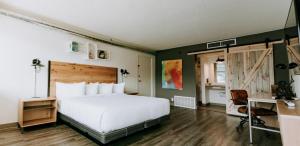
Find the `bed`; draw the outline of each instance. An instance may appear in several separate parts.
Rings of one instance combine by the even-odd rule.
[[[60,120],[77,128],[82,132],[87,134],[104,144],[117,139],[131,134],[161,123],[163,121],[167,119],[170,112],[170,107],[169,100],[160,98],[131,95],[128,95],[120,93],[116,94],[101,94],[93,95],[75,96],[64,98],[57,97],[58,101],[58,109],[59,113],[58,116]],[[49,96],[56,97],[55,86],[55,82],[62,82],[66,83],[77,82],[89,82],[91,83],[96,82],[117,83],[117,69],[115,68],[85,65],[50,61],[49,64],[49,88],[48,92]]]

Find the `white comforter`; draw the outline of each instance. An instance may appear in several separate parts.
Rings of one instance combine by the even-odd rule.
[[[99,132],[103,132],[104,133],[123,128],[136,124],[149,120],[154,119],[161,117],[170,113],[170,105],[169,100],[161,98],[139,96],[120,94],[113,94],[109,95],[86,96],[80,97],[71,97],[62,99],[58,99],[59,103],[59,112]]]

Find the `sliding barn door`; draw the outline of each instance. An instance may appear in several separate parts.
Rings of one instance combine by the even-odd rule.
[[[298,38],[295,38],[290,40],[290,45],[287,46],[288,56],[290,64],[292,62],[293,62],[298,64],[299,66],[300,62],[300,48],[298,47],[299,45]],[[291,76],[295,75],[296,74],[300,74],[300,67],[297,67],[293,69],[289,72]]]
[[[290,45],[287,46],[287,48],[289,60],[290,64],[292,62],[298,64],[298,67],[297,67],[293,69],[289,70],[289,75],[293,77],[294,83],[292,85],[293,89],[296,94],[296,97],[300,97],[300,66],[300,49],[298,39],[299,38],[295,38],[290,40]]]
[[[256,44],[252,45],[230,48],[226,54],[227,76],[227,103],[226,110],[228,114],[237,115],[241,115],[237,111],[238,106],[234,105],[231,99],[230,90],[237,89],[243,89],[247,90],[249,97],[256,97],[271,94],[271,85],[274,84],[273,56],[273,49],[270,44],[268,49],[265,44]]]

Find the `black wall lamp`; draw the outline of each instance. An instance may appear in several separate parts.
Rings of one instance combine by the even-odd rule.
[[[126,69],[122,69],[120,70],[122,77],[122,82],[124,82],[124,77],[125,77],[129,74],[130,74]]]
[[[36,58],[32,60],[32,65],[30,65],[34,67],[34,98],[38,98],[36,94],[36,90],[37,86],[36,87],[37,83],[37,74],[40,70],[43,66],[44,68],[44,66],[39,59]]]
[[[289,69],[293,69],[299,66],[298,65],[298,64],[293,62],[291,63],[287,64],[289,65],[281,64],[277,64],[275,67],[279,69],[287,69],[288,68]]]
[[[218,57],[216,61],[217,63],[221,63],[224,62],[225,59]]]

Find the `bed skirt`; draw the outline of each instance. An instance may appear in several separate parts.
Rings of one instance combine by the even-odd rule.
[[[109,132],[108,133],[98,132],[92,129],[85,125],[80,123],[73,119],[63,114],[59,113],[58,114],[58,118],[63,122],[71,125],[75,127],[81,131],[82,132],[89,135],[90,136],[104,144],[106,144],[112,141],[129,135],[134,133],[159,124],[169,118],[169,115],[164,116],[153,120],[150,120],[137,124],[127,127]]]

